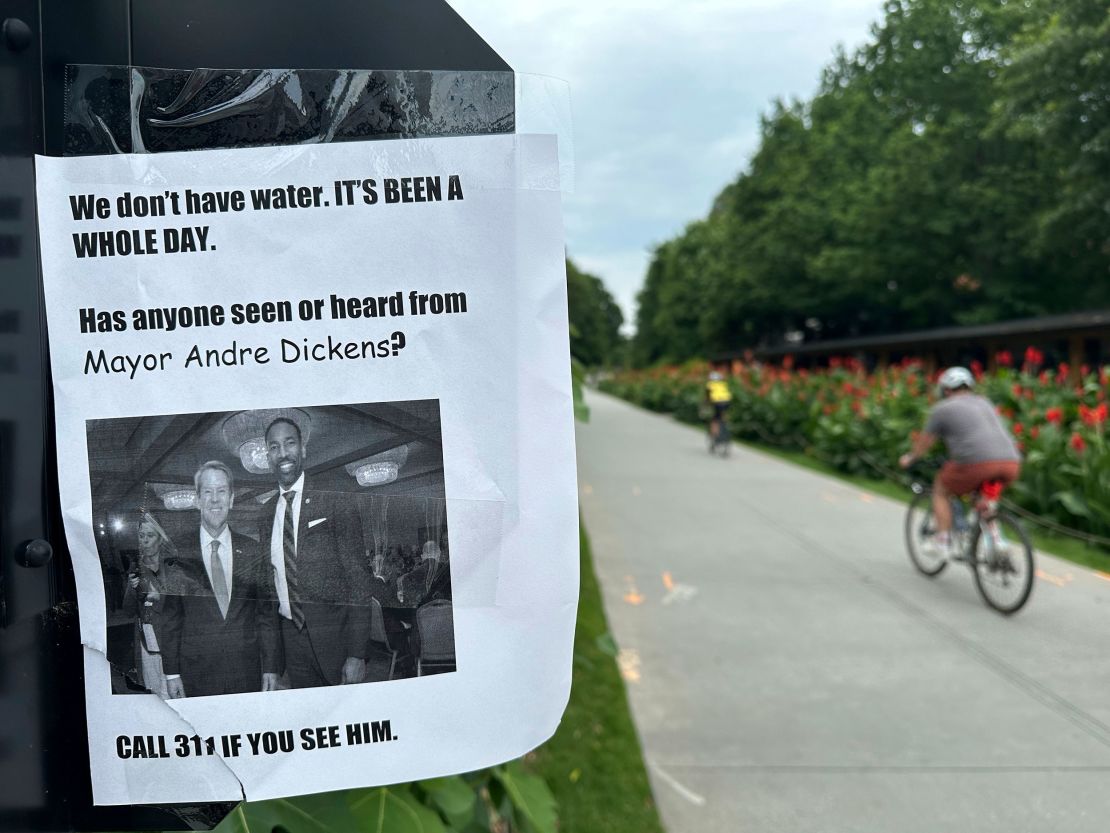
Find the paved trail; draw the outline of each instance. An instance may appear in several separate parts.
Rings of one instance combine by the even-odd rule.
[[[1110,829],[1110,578],[1060,560],[1040,557],[1041,574],[1026,610],[1006,620],[981,604],[968,569],[956,564],[933,582],[915,573],[902,546],[903,505],[739,447],[728,461],[709,457],[699,432],[596,393],[590,396],[591,420],[577,432],[581,504],[655,793],[669,833],[784,833],[858,831],[869,833],[1104,832]]]

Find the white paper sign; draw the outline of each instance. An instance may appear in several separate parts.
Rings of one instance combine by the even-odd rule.
[[[79,591],[94,796],[97,804],[192,802],[266,798],[407,781],[480,768],[519,756],[552,735],[568,698],[578,584],[576,499],[563,246],[555,138],[547,136],[500,136],[38,160],[38,200],[64,521]]]

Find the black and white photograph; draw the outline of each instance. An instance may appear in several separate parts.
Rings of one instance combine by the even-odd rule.
[[[112,691],[116,694],[151,693],[170,699],[376,682],[455,671],[450,558],[439,404],[438,399],[100,419],[86,421],[94,531],[103,572]]]

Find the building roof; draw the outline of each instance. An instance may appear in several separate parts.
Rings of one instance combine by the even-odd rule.
[[[850,353],[861,350],[906,347],[925,347],[950,342],[964,342],[989,339],[1007,339],[1022,336],[1041,337],[1091,330],[1110,330],[1110,310],[1099,310],[1019,319],[988,324],[944,327],[889,334],[788,344],[752,350],[758,357],[771,357],[787,355],[820,355]],[[728,357],[739,357],[740,353],[732,353]]]

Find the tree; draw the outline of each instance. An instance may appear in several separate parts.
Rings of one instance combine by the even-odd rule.
[[[838,51],[823,72],[819,91],[808,101],[775,102],[762,123],[761,141],[746,170],[719,194],[708,217],[656,248],[639,300],[634,356],[638,362],[677,360],[801,338],[810,340],[995,320],[1110,305],[1110,78],[1110,11],[1102,0],[1033,0],[888,0],[868,43],[851,54]]]
[[[1011,137],[1033,143],[1040,149],[1041,165],[1049,173],[1045,186],[1055,197],[1037,208],[1032,229],[1033,249],[1072,277],[1070,290],[1085,297],[1085,305],[1106,303],[1105,287],[1110,270],[1110,6],[1103,0],[1069,0],[1065,3],[1036,0],[1033,17],[1005,50],[994,110],[997,128]]]
[[[592,274],[582,272],[567,258],[566,265],[569,320],[571,329],[570,346],[572,356],[587,367],[610,364],[616,360],[618,349],[622,342],[620,331],[623,321],[623,316],[619,307],[600,279]]]

